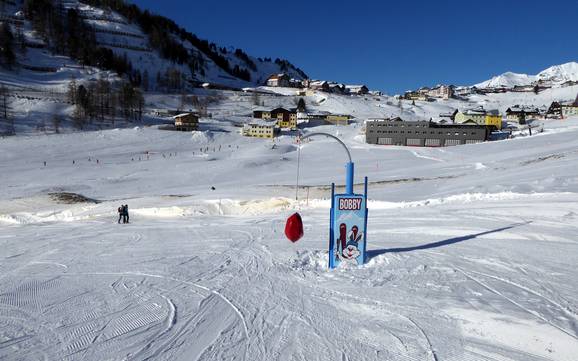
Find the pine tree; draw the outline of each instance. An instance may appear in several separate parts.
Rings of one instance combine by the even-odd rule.
[[[138,118],[139,121],[142,120],[143,111],[145,103],[144,97],[140,89],[135,89],[134,92],[135,100],[134,100]]]
[[[17,26],[17,30],[15,38],[18,45],[18,49],[20,53],[20,54],[25,55],[27,50],[26,41],[23,31],[21,26]]]
[[[9,24],[6,22],[0,23],[0,66],[8,69],[12,69],[16,61],[14,50],[14,36],[11,31]]]
[[[148,70],[145,69],[144,73],[143,71],[142,82],[142,87],[145,92],[148,92],[149,88],[149,75]]]
[[[179,111],[184,111],[188,102],[188,100],[187,96],[184,92],[182,93],[181,93],[179,105]]]
[[[15,133],[14,123],[12,118],[9,115],[8,97],[10,96],[10,90],[2,84],[0,86],[0,118],[3,118],[6,124],[6,129],[5,134],[10,135],[14,135]]]
[[[526,115],[524,110],[522,110],[520,114],[519,120],[519,124],[524,125],[526,124]]]
[[[305,112],[306,110],[306,104],[304,99],[303,98],[299,98],[299,100],[297,104],[297,108],[299,112]]]
[[[87,123],[87,120],[90,113],[90,95],[88,90],[83,86],[85,85],[80,85],[77,89],[76,95],[76,99],[75,108],[73,114],[73,125],[79,129],[83,129]]]
[[[70,80],[68,84],[67,94],[67,98],[70,103],[74,105],[77,101],[77,86],[76,77],[73,75]]]
[[[7,87],[6,88],[3,84],[1,85],[0,86],[0,116],[3,116],[4,120],[8,120],[8,101],[9,91]]]
[[[161,90],[162,88],[162,77],[160,71],[157,71],[156,82],[156,90]]]
[[[60,117],[58,114],[54,114],[52,117],[51,121],[54,128],[55,133],[60,133],[61,118]]]

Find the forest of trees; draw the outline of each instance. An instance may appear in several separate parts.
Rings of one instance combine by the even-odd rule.
[[[116,56],[111,49],[99,46],[93,29],[84,22],[75,9],[64,9],[61,3],[50,0],[24,0],[23,11],[25,16],[32,24],[35,31],[43,37],[45,41],[54,52],[67,55],[76,60],[83,65],[92,66],[114,71],[121,75],[125,75],[138,86],[139,76],[125,56]]]
[[[299,74],[302,78],[307,79],[308,77],[301,69],[297,68],[292,64],[289,61],[277,58],[275,60],[275,64],[279,65],[281,71],[285,72],[292,68],[293,69]]]
[[[136,69],[126,57],[117,55],[108,47],[99,46],[93,28],[85,23],[77,10],[63,7],[61,1],[49,0],[23,0],[23,11],[25,18],[31,22],[34,30],[43,37],[49,48],[56,53],[68,55],[83,65],[92,66],[114,71],[130,80],[133,85],[148,88],[150,84],[149,73],[146,77]],[[125,17],[129,22],[138,24],[148,37],[150,47],[158,51],[162,57],[180,65],[187,65],[192,74],[197,73],[204,75],[205,60],[200,53],[192,52],[184,46],[181,41],[188,41],[223,70],[233,76],[251,82],[251,71],[257,71],[256,63],[241,49],[236,49],[233,54],[245,63],[248,69],[239,65],[231,66],[226,56],[227,52],[226,48],[219,48],[213,43],[202,39],[180,27],[173,21],[165,17],[150,13],[148,10],[143,11],[136,5],[127,3],[123,0],[87,0],[83,2],[96,7],[109,8]],[[15,35],[10,32],[10,26],[4,22],[0,26],[0,66],[11,67],[15,65],[14,42]],[[293,68],[305,78],[306,74],[285,60],[275,59],[283,72]]]
[[[235,52],[235,56],[244,61],[249,67],[251,69],[254,71],[258,70],[257,69],[256,65],[243,50],[239,49],[236,49]]]
[[[67,94],[68,101],[74,105],[73,124],[77,129],[82,129],[96,120],[103,122],[108,121],[113,125],[116,118],[120,117],[128,121],[134,121],[142,119],[144,104],[144,98],[140,89],[133,86],[130,82],[124,81],[119,84],[112,83],[105,79],[100,79],[87,85],[78,84],[74,78],[69,83]]]
[[[178,26],[175,22],[165,17],[150,13],[148,10],[143,11],[137,6],[133,4],[128,4],[121,0],[85,0],[84,2],[97,7],[108,7],[122,15],[130,22],[137,23],[148,36],[150,45],[154,49],[158,50],[164,58],[171,60],[179,64],[188,64],[192,72],[202,71],[203,58],[190,53],[181,43],[175,40],[171,35],[175,35],[184,41],[188,41],[208,57],[218,66],[231,75],[235,76],[247,81],[251,80],[250,72],[246,69],[232,68],[231,67],[226,57],[222,55],[216,45],[205,40],[200,39],[195,35]]]

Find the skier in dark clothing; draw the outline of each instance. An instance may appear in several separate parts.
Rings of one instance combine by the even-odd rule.
[[[122,223],[121,222],[121,219],[124,220],[123,213],[124,215],[124,207],[121,205],[122,206],[118,207],[118,213],[119,217],[118,220],[118,224]]]
[[[123,222],[125,223],[129,223],[129,216],[128,205],[124,205],[123,208]]]

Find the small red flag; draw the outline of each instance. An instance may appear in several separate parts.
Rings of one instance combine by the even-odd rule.
[[[303,229],[303,225],[301,217],[298,212],[293,214],[287,220],[285,228],[285,234],[288,239],[292,242],[296,242],[303,237],[304,234]]]

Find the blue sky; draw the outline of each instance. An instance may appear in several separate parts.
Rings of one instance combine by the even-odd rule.
[[[243,1],[223,0],[219,1],[133,0],[135,4],[171,18],[190,31],[221,46],[240,47],[252,56],[285,58],[302,69],[312,78],[325,79],[348,83],[363,83],[374,89],[380,89],[392,94],[423,86],[447,83],[462,85],[474,84],[506,71],[534,74],[552,65],[578,60],[578,1],[570,0],[501,0],[468,1],[464,0],[394,1],[365,0],[351,1],[333,0],[313,1],[300,0],[286,1],[264,0]]]

